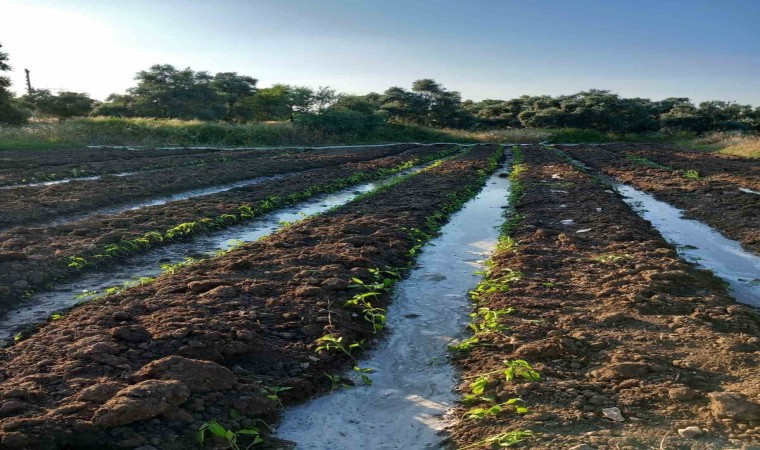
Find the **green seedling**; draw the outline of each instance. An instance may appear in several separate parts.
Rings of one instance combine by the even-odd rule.
[[[685,170],[682,175],[685,179],[693,181],[700,180],[701,176],[697,170],[689,169],[691,170]]]
[[[485,307],[481,307],[475,312],[468,315],[473,319],[468,326],[477,334],[487,332],[500,332],[508,330],[510,328],[500,324],[499,321],[500,317],[510,314],[514,312],[514,308],[510,308],[495,310]]]
[[[539,381],[541,378],[540,373],[534,369],[527,361],[519,359],[517,360],[505,360],[504,364],[507,368],[503,373],[507,381],[511,381],[517,377],[521,377],[529,381]]]
[[[332,334],[328,334],[316,340],[321,344],[316,349],[317,352],[324,351],[338,351],[343,353],[353,359],[352,352],[357,349],[360,349],[364,347],[364,340],[347,345],[343,344],[343,337],[337,337]]]
[[[536,435],[532,430],[516,430],[498,434],[460,448],[460,450],[467,450],[481,447],[487,445],[493,447],[494,443],[499,448],[504,448],[511,447],[520,443]]]
[[[350,386],[344,382],[346,380],[342,376],[338,375],[332,375],[325,372],[325,376],[330,380],[331,384],[331,392],[336,390],[341,389],[349,388]]]
[[[245,448],[247,449],[264,442],[260,435],[259,429],[255,428],[250,428],[233,431],[226,428],[215,420],[202,424],[197,433],[198,442],[202,445],[205,443],[206,434],[209,433],[212,435],[226,439],[230,449],[237,450],[242,450],[238,443],[238,437],[245,436],[253,441]]]
[[[278,406],[282,409],[284,409],[284,406],[279,396],[279,394],[285,391],[292,389],[291,387],[285,387],[275,386],[271,387],[267,386],[262,386],[260,392],[265,395],[265,397],[276,402]]]
[[[372,385],[372,381],[367,374],[373,373],[375,370],[371,368],[362,368],[358,366],[354,366],[353,369],[355,373],[353,377],[352,376],[354,383],[359,382],[367,386]]]
[[[62,319],[64,316],[61,314],[52,314],[50,318],[52,321],[56,321]]]
[[[482,280],[474,290],[470,291],[471,300],[478,302],[484,297],[491,294],[507,292],[510,288],[511,284],[521,279],[522,275],[520,272],[507,269],[507,273],[500,276],[494,276],[490,274]]]
[[[497,416],[506,411],[513,411],[519,414],[526,414],[529,410],[522,399],[518,398],[513,398],[502,403],[494,404],[489,407],[485,408],[476,407],[469,410],[464,416],[465,419],[482,419],[491,416]],[[483,397],[484,400],[487,397]]]
[[[76,256],[70,256],[69,259],[68,267],[80,270],[86,267],[88,264],[87,260],[84,258]]]
[[[479,338],[477,336],[473,336],[457,344],[449,345],[448,348],[450,351],[454,351],[462,353],[467,353],[473,348],[477,346],[481,346]]]

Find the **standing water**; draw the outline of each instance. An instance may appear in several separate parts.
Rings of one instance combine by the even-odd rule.
[[[614,183],[615,188],[623,195],[625,201],[643,218],[651,222],[664,238],[677,246],[679,254],[686,259],[704,268],[711,270],[718,277],[728,282],[731,292],[736,300],[760,308],[760,257],[744,250],[738,242],[727,239],[710,227],[697,221],[683,218],[682,211],[666,203],[659,201],[652,196],[627,185]]]
[[[457,379],[447,349],[464,328],[471,308],[468,293],[481,279],[474,273],[483,268],[484,261],[496,245],[510,188],[508,179],[493,175],[479,195],[464,206],[441,230],[441,235],[426,246],[410,276],[396,285],[394,300],[388,312],[388,339],[382,342],[366,361],[361,361],[358,366],[374,369],[371,385],[342,390],[287,410],[277,431],[277,437],[297,442],[297,449],[344,450],[363,448],[376,450],[437,448],[442,438],[439,433],[446,423],[443,416],[457,398],[453,390]]]
[[[133,282],[144,277],[155,277],[161,273],[161,265],[178,263],[190,258],[205,258],[220,250],[227,250],[241,242],[251,242],[271,234],[287,224],[347,203],[361,194],[366,193],[433,164],[429,162],[402,172],[382,180],[350,187],[332,194],[324,195],[261,217],[257,219],[214,233],[198,236],[191,240],[177,242],[131,258],[115,267],[110,267],[103,271],[90,272],[75,281],[57,285],[54,290],[39,293],[0,318],[0,340],[8,338],[22,326],[46,320],[53,313],[93,298],[105,289],[125,283]]]

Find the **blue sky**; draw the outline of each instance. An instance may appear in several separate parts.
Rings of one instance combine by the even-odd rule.
[[[16,70],[12,75],[16,92],[23,88],[23,68],[30,68],[34,87],[88,92],[98,99],[133,86],[134,73],[158,62],[212,72],[235,71],[259,78],[261,87],[279,83],[315,86],[329,85],[340,91],[354,93],[381,92],[391,86],[409,87],[414,79],[433,78],[470,99],[511,98],[526,94],[567,94],[592,88],[607,89],[625,96],[658,99],[670,96],[686,96],[698,101],[717,99],[760,105],[760,0],[633,0],[501,0],[215,0],[0,0],[3,21],[0,39]]]

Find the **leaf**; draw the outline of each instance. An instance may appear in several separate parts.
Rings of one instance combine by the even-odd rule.
[[[213,434],[216,436],[221,437],[226,437],[227,430],[221,425],[219,423],[215,422],[210,422],[208,425],[208,430]]]

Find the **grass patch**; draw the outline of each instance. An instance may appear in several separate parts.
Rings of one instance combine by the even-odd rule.
[[[701,137],[678,141],[679,145],[705,152],[731,155],[748,158],[760,158],[760,135],[745,135],[733,133],[719,132],[707,134]]]

